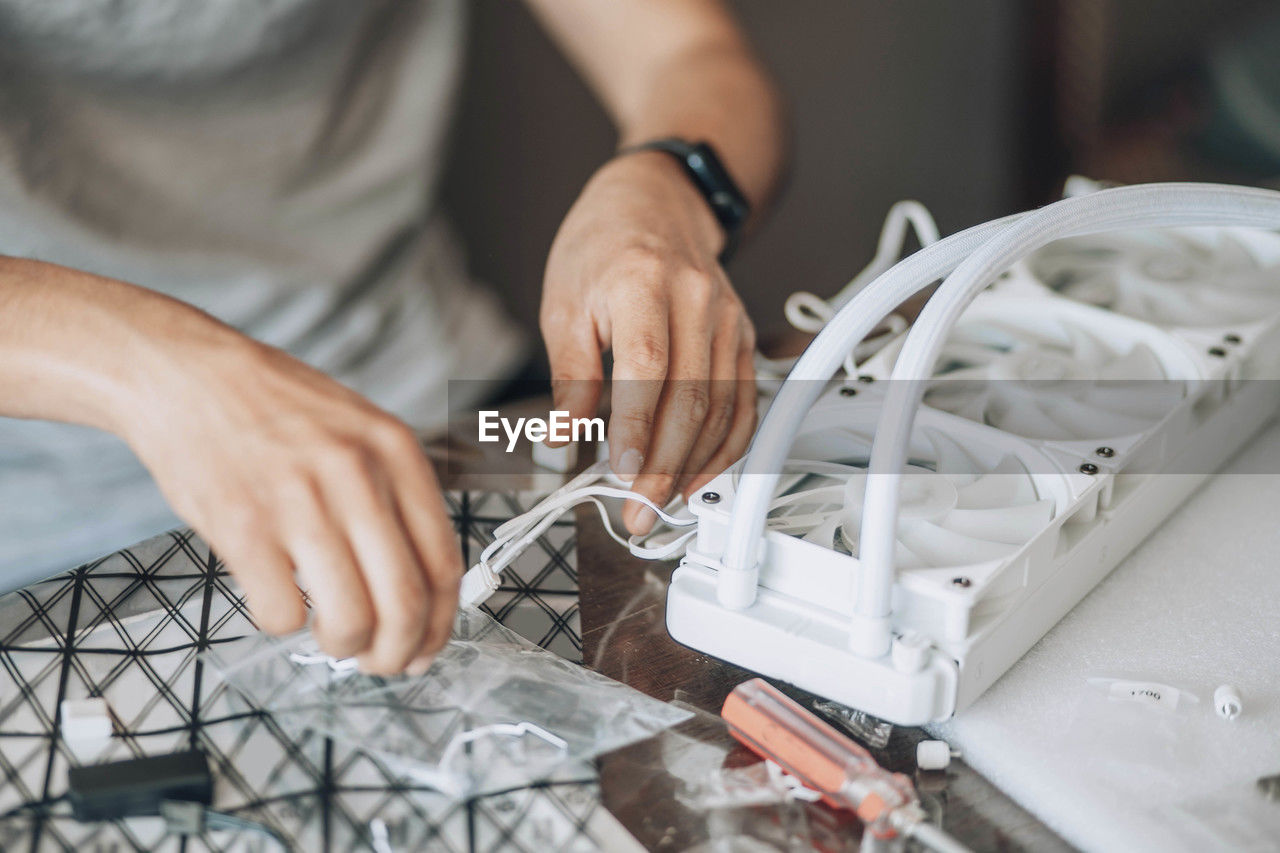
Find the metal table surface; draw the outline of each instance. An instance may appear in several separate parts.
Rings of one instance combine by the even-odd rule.
[[[56,796],[67,765],[78,760],[57,737],[57,703],[65,696],[108,695],[116,720],[113,758],[198,746],[210,752],[219,778],[219,806],[272,824],[305,850],[377,846],[370,827],[390,828],[388,850],[621,850],[618,822],[648,850],[743,849],[733,841],[747,836],[784,849],[858,850],[858,825],[820,805],[793,803],[750,809],[696,811],[682,804],[681,791],[709,772],[756,761],[730,738],[716,714],[728,691],[751,674],[674,643],[664,629],[665,592],[673,564],[639,561],[610,540],[594,510],[583,510],[542,547],[548,568],[519,583],[498,610],[525,621],[525,635],[655,698],[679,702],[696,714],[690,722],[599,759],[596,774],[459,803],[410,785],[371,759],[322,737],[304,739],[282,732],[267,714],[235,710],[196,654],[204,647],[252,630],[230,578],[207,547],[189,533],[170,534],[0,600],[0,674],[19,687],[16,697],[0,690],[0,814],[25,800]],[[1065,843],[959,760],[946,773],[919,780],[923,799],[949,832],[975,850],[1069,850]],[[485,496],[527,494],[553,487],[559,479],[520,461],[479,451],[465,425],[429,447],[446,486],[455,492],[454,511],[464,542],[480,545],[493,522],[474,509]],[[86,829],[49,814],[29,814],[0,820],[0,850],[266,849],[260,837],[242,835],[181,839],[131,820]],[[877,758],[891,769],[911,773],[919,730],[897,729]],[[520,504],[506,496],[488,512],[514,511]]]

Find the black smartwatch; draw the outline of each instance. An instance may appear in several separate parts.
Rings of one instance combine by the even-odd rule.
[[[725,233],[725,242],[719,257],[721,263],[727,263],[735,249],[740,232],[750,213],[750,204],[733,180],[712,147],[707,142],[691,142],[677,138],[662,138],[627,147],[618,152],[619,156],[649,150],[665,152],[676,159],[705,200]]]

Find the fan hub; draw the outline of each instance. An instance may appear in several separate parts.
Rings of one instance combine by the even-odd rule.
[[[901,504],[900,517],[907,519],[937,520],[955,508],[958,502],[958,495],[956,487],[947,476],[923,469],[910,470],[903,476],[901,488]]]

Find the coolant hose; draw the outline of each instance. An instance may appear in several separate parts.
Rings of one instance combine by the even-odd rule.
[[[950,274],[925,306],[909,333],[895,364],[873,443],[859,540],[861,569],[851,639],[855,651],[867,656],[880,656],[889,650],[889,625],[897,521],[900,494],[898,474],[906,464],[915,414],[949,331],[975,297],[1001,273],[1029,253],[1061,238],[1121,229],[1209,226],[1280,227],[1280,192],[1220,185],[1175,183],[1121,187],[1059,201],[1023,217],[976,250]]]
[[[738,610],[755,602],[758,566],[768,506],[793,440],[807,414],[841,364],[846,353],[900,303],[938,278],[948,276],[944,285],[927,304],[896,364],[894,378],[927,377],[946,332],[973,295],[960,301],[954,294],[976,293],[1018,257],[1053,240],[1120,228],[1205,225],[1262,227],[1280,224],[1280,193],[1216,185],[1160,184],[1112,189],[1055,203],[1043,209],[978,225],[923,248],[876,278],[841,308],[800,357],[770,407],[743,463],[727,543],[719,568],[717,595],[721,605]],[[861,535],[861,570],[851,626],[850,646],[865,656],[878,656],[888,651],[890,602],[898,497],[897,478],[876,475],[902,470],[914,414],[923,394],[918,382],[893,382],[890,388],[877,435],[890,437],[875,443]]]

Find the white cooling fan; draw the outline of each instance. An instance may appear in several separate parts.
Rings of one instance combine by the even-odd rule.
[[[989,443],[981,454],[971,453],[936,424],[922,428],[913,453],[913,463],[903,477],[903,503],[898,530],[896,567],[922,575],[940,573],[947,584],[961,567],[1007,558],[1042,530],[1053,517],[1054,500],[1040,497],[1024,463],[1012,452]],[[766,527],[856,557],[871,444],[870,433],[878,408],[863,403],[850,407],[849,422],[867,421],[865,432],[846,427],[833,432],[848,439],[847,451],[834,460],[829,452],[807,462],[794,458],[780,493],[772,501]],[[807,440],[800,436],[797,450],[803,454]]]
[[[1051,321],[1041,315],[1035,325],[1016,322],[1015,317],[961,321],[948,338],[936,375],[924,398],[925,404],[1027,438],[1066,441],[1128,435],[1144,431],[1168,413],[1182,393],[1154,349],[1146,343],[1113,332],[1105,337],[1066,312],[1058,311],[1049,299],[1027,300],[1028,312],[1056,314]]]
[[[779,390],[746,459],[708,484],[689,504],[698,528],[668,589],[667,628],[683,644],[897,723],[913,725],[947,718],[976,699],[1278,410],[1280,384],[1243,378],[1280,379],[1280,235],[1255,228],[1280,226],[1280,194],[1196,184],[1104,190],[954,235],[922,249],[858,292],[833,316]],[[911,331],[856,367],[857,374],[833,379],[853,346],[912,291],[941,276],[946,279]],[[927,383],[912,422],[884,404],[915,405],[914,382]],[[879,504],[864,506],[866,495],[897,497],[897,521]],[[883,473],[867,473],[869,456],[888,461]],[[1132,231],[1135,221],[1162,230]]]
[[[1164,229],[1113,233],[1058,241],[1035,253],[1026,261],[1032,274],[1064,296],[1154,324],[1186,327],[1225,326],[1280,312],[1280,240],[1272,233],[1239,229]]]

